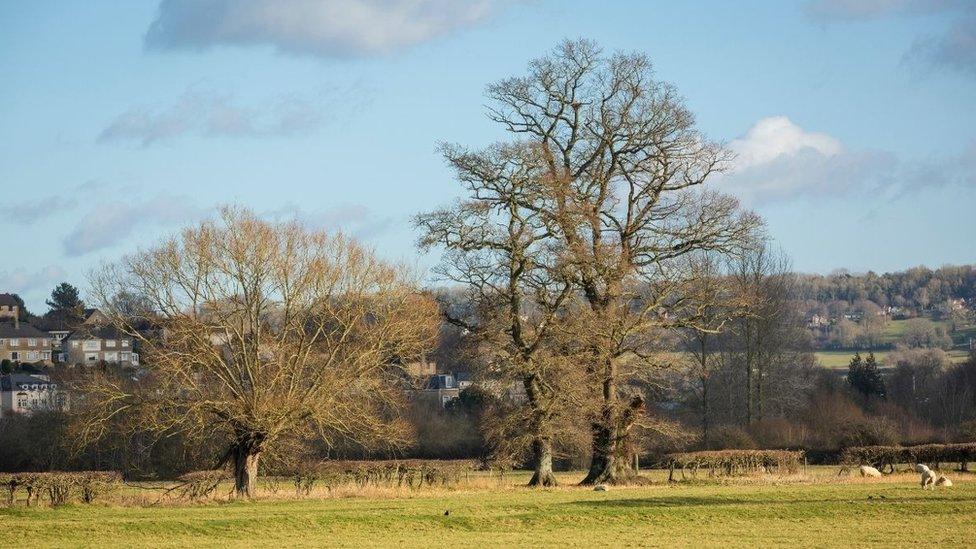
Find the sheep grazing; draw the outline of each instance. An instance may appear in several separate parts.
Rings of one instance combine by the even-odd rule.
[[[950,487],[953,485],[952,481],[948,478],[944,476],[941,476],[936,480],[935,485],[938,486]]]
[[[881,477],[882,473],[873,467],[863,465],[858,468],[862,477]]]
[[[932,471],[927,469],[921,473],[921,485],[923,489],[930,487],[934,490],[935,484],[937,479],[937,475]]]

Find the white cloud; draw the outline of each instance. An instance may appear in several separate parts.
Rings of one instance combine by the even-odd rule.
[[[185,223],[205,216],[207,211],[193,205],[191,200],[184,196],[168,196],[160,195],[142,200],[129,201],[115,200],[101,202],[85,215],[62,243],[67,256],[78,256],[116,245],[129,237],[137,230],[148,227],[162,227]]]
[[[870,194],[874,199],[904,195],[925,187],[953,185],[972,185],[976,180],[976,143],[970,151],[958,157],[939,158],[934,161],[902,159],[890,152],[874,150],[851,150],[836,138],[824,133],[808,132],[782,115],[759,120],[744,135],[729,142],[729,148],[737,154],[731,172],[720,177],[721,188],[738,196],[748,203],[755,204],[808,197],[837,198],[855,193]]]
[[[271,45],[279,52],[328,58],[362,56],[388,53],[446,35],[456,30],[484,21],[511,0],[163,0],[145,36],[145,46],[149,49],[190,49],[201,50],[219,45]]]
[[[785,116],[775,116],[761,120],[752,126],[744,136],[731,142],[729,146],[736,154],[736,169],[742,169],[769,162],[783,155],[795,155],[799,153],[807,152],[826,157],[831,157],[841,153],[843,148],[838,140],[826,134],[806,132]]]
[[[309,133],[335,117],[330,113],[343,112],[346,116],[358,110],[369,100],[370,93],[358,84],[345,89],[329,88],[308,97],[297,94],[283,95],[252,106],[241,105],[229,94],[187,90],[173,105],[160,108],[140,107],[131,109],[119,115],[99,136],[99,141],[137,141],[146,146],[157,142],[189,135],[209,137],[242,137],[287,136]],[[342,109],[327,108],[338,103],[342,103]]]

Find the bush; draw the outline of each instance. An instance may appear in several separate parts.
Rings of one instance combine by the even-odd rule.
[[[754,449],[758,447],[757,443],[747,431],[737,426],[722,426],[714,429],[709,435],[708,446],[711,449]]]

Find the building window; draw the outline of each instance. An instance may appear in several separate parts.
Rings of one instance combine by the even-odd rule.
[[[130,359],[130,353],[126,352],[121,352],[120,355],[120,360],[123,362],[128,362]]]
[[[19,353],[15,351],[11,352],[11,360],[19,360]]]
[[[98,359],[98,353],[86,353],[85,357],[87,362],[96,362]]]
[[[112,348],[116,347],[116,341],[114,340],[107,340],[106,339],[105,344],[107,348]]]
[[[42,352],[42,358],[45,360],[50,360],[51,358],[51,352],[49,351],[46,351]]]
[[[116,352],[105,352],[104,355],[104,360],[107,362],[113,363],[118,362],[118,353]]]
[[[27,354],[27,359],[31,361],[37,361],[39,357],[39,353],[36,351],[29,351]]]
[[[19,346],[19,339],[14,338],[9,340],[10,342],[10,346],[13,347]]]
[[[100,349],[99,340],[85,340],[83,343],[83,349],[86,351],[96,351]]]
[[[79,344],[79,342],[77,341],[72,341],[72,347],[77,348]]]
[[[29,347],[33,347],[37,346],[37,340],[32,338],[28,338],[27,340],[27,344]]]
[[[28,395],[25,393],[18,393],[17,398],[17,404],[18,408],[27,408],[28,404]]]
[[[122,340],[121,343],[122,347],[128,347],[129,345],[129,341],[127,340]]]

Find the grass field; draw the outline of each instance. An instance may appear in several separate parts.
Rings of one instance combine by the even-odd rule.
[[[74,505],[58,508],[0,508],[0,545],[17,547],[256,546],[354,547],[643,546],[886,546],[970,546],[976,533],[976,479],[959,478],[953,488],[922,492],[913,474],[875,479],[838,479],[832,467],[818,480],[801,482],[745,479],[727,484],[660,484],[599,492],[573,487],[536,491],[506,485],[493,488],[408,492],[399,496],[210,503],[190,505],[136,506]],[[579,477],[562,475],[567,482]]]
[[[826,368],[831,369],[847,369],[851,359],[856,352],[861,352],[862,358],[867,356],[868,351],[842,350],[834,350],[830,351],[818,351],[814,353],[819,363]],[[968,358],[968,352],[958,349],[954,349],[947,352],[952,363],[960,363],[965,362]],[[887,367],[886,360],[890,351],[874,351],[875,356],[882,368]]]

